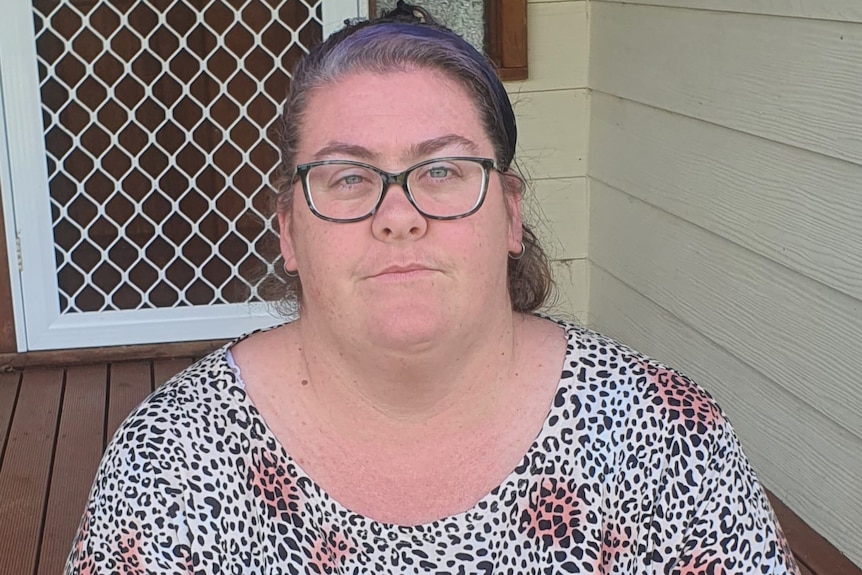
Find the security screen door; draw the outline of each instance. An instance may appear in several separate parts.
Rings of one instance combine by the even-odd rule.
[[[227,337],[279,321],[262,302],[258,289],[277,254],[270,214],[271,180],[277,161],[275,128],[294,62],[323,35],[323,12],[356,16],[360,3],[309,0],[11,0],[15,6],[0,40],[8,167],[20,264],[20,302],[27,349],[49,349]]]

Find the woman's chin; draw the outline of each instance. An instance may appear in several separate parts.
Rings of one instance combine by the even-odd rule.
[[[427,305],[415,300],[401,305],[388,305],[383,308],[374,310],[369,308],[363,311],[368,313],[365,322],[369,341],[394,349],[407,349],[428,346],[436,342],[445,341],[446,334],[452,332],[452,319],[446,315],[448,310],[439,305]]]

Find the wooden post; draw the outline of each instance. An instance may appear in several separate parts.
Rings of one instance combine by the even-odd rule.
[[[12,301],[11,282],[9,262],[7,256],[7,247],[3,222],[3,210],[2,201],[0,197],[0,353],[15,353],[17,349]]]
[[[486,38],[486,50],[488,55],[495,64],[500,78],[505,81],[516,81],[528,79],[527,46],[527,0],[485,0]]]

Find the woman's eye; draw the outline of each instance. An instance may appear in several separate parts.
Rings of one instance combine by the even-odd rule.
[[[333,174],[329,177],[330,187],[353,187],[365,184],[369,179],[367,175],[357,171],[341,171],[341,172]]]
[[[450,170],[449,168],[441,166],[437,166],[431,167],[428,171],[429,176],[435,178],[444,178],[449,176]]]
[[[462,176],[462,170],[458,164],[446,162],[448,163],[431,165],[427,166],[422,170],[421,177],[431,179],[431,180],[448,181],[461,178]]]
[[[356,175],[347,175],[341,178],[341,184],[351,185],[355,185],[360,184],[363,180],[362,176]]]

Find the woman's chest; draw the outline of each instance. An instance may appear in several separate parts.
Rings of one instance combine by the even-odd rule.
[[[461,513],[471,508],[484,497],[503,483],[523,460],[532,438],[501,429],[486,429],[459,437],[427,437],[405,438],[382,445],[349,444],[337,445],[324,441],[317,445],[308,445],[291,455],[325,492],[344,507],[364,516],[385,523],[408,525],[420,524]]]
[[[347,509],[294,469],[275,465],[256,471],[249,490],[218,499],[224,503],[220,525],[190,526],[198,534],[191,549],[205,570],[207,561],[213,561],[226,571],[269,573],[311,572],[342,573],[500,573],[536,574],[550,572],[595,573],[600,572],[635,573],[634,549],[613,550],[608,543],[618,543],[608,529],[615,524],[614,518],[606,515],[598,492],[577,491],[578,481],[517,475],[467,511],[416,526],[399,526],[376,521]],[[194,521],[204,520],[206,513],[195,513]],[[238,504],[235,510],[228,509],[230,501]]]

